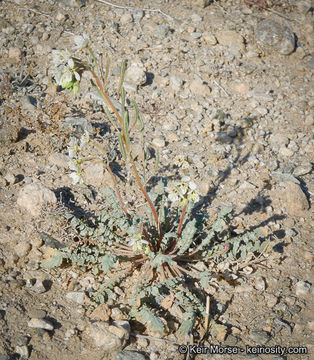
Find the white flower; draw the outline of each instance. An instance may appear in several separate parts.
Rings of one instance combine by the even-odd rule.
[[[71,82],[73,78],[73,74],[71,70],[70,69],[63,66],[62,67],[58,67],[55,72],[55,80],[57,84],[63,87],[65,87],[65,85]]]
[[[199,199],[199,195],[196,191],[193,191],[189,192],[188,196],[188,200],[194,203],[199,201],[200,197]]]
[[[64,65],[68,63],[71,57],[71,53],[67,50],[52,50],[53,62],[53,63],[55,67],[59,67],[60,65]]]
[[[183,165],[182,164],[185,160],[184,156],[182,155],[177,155],[174,160],[174,164],[179,167],[179,166]]]
[[[74,62],[73,58],[70,58],[68,61],[68,66],[73,69],[75,65],[74,66]]]
[[[187,170],[189,168],[189,164],[187,160],[186,162],[184,155],[179,155],[175,157],[174,161],[174,165],[175,165],[182,168],[183,170]]]
[[[189,164],[186,160],[182,162],[181,168],[184,170],[190,169],[189,168]]]
[[[142,251],[146,252],[149,248],[149,242],[145,240],[143,240],[140,233],[133,235],[130,239],[128,243],[128,246],[132,247],[133,251],[136,252],[142,252]]]
[[[173,202],[177,201],[178,199],[179,201],[179,193],[178,189],[174,186],[170,187],[167,187],[166,190],[169,194],[169,200]]]
[[[180,200],[183,205],[186,205],[186,201],[197,202],[199,201],[199,195],[197,191],[197,187],[195,183],[189,180],[191,179],[187,176],[185,176],[179,181],[175,182],[172,186],[168,187],[166,187],[166,191],[169,193],[169,197],[168,195],[170,201],[175,201]]]
[[[180,191],[182,195],[185,195],[187,192],[189,188],[189,184],[190,178],[188,176],[184,176],[181,181],[180,181],[176,183],[176,187],[179,188]]]
[[[76,80],[79,81],[80,81],[80,77],[81,78],[78,72],[74,71],[74,75]]]
[[[74,41],[76,45],[77,46],[73,47],[73,50],[80,50],[86,47],[87,47],[88,43],[89,43],[89,39],[87,35],[87,34],[84,33],[83,35],[78,35],[74,36]]]
[[[194,182],[190,181],[189,184],[189,188],[192,190],[196,190],[197,188],[196,184]]]
[[[130,245],[130,247],[134,245],[136,243],[137,239],[138,238],[133,237],[129,240],[128,245],[129,247]]]

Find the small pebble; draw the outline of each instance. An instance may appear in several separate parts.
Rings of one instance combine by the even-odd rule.
[[[153,32],[153,36],[158,39],[161,40],[165,39],[169,34],[170,30],[170,26],[167,24],[161,24],[160,26],[159,24]]]
[[[73,292],[69,292],[66,294],[66,298],[81,305],[85,304],[85,294],[84,292],[76,291],[71,291]]]
[[[37,293],[43,293],[47,291],[47,289],[45,285],[45,281],[40,279],[36,279],[36,281],[32,288],[32,290],[36,292]]]
[[[47,313],[45,310],[37,309],[33,309],[28,312],[29,317],[32,318],[42,319],[46,317]]]
[[[300,296],[308,294],[311,288],[311,284],[305,281],[300,280],[302,281],[297,282],[295,286],[295,292],[297,296]]]
[[[152,145],[158,147],[158,148],[162,148],[165,147],[166,143],[164,139],[159,137],[158,138],[154,138],[152,141]]]
[[[22,51],[18,48],[10,48],[9,51],[9,58],[15,61],[15,62],[19,62],[22,59],[23,55]]]
[[[116,360],[146,360],[146,357],[142,354],[138,352],[134,351],[122,351],[118,353],[115,359]]]
[[[57,21],[62,22],[64,22],[66,19],[66,17],[63,13],[59,12],[55,15],[57,16],[55,17]]]
[[[32,96],[25,95],[21,100],[21,102],[23,109],[28,110],[33,110],[37,108],[37,100]]]
[[[27,256],[31,249],[31,245],[28,242],[24,241],[20,241],[14,248],[15,252],[18,257],[22,258],[26,256]]]
[[[293,175],[298,176],[302,176],[307,174],[311,172],[313,167],[311,163],[307,163],[296,167],[293,172]]]
[[[180,91],[183,87],[183,83],[184,83],[182,79],[180,77],[176,76],[171,76],[170,79],[170,86],[173,91]]]
[[[16,346],[15,349],[16,353],[19,354],[22,359],[28,359],[30,355],[30,353],[28,348],[25,344],[24,346]]]
[[[265,291],[266,287],[266,283],[264,278],[262,276],[258,276],[255,280],[255,287],[256,289],[261,291]]]
[[[267,343],[271,338],[271,337],[266,331],[262,330],[252,330],[249,335],[250,339],[254,341],[256,344],[263,345]]]
[[[47,320],[43,319],[32,318],[28,323],[28,326],[32,328],[44,329],[45,330],[52,331],[54,328],[52,324]]]
[[[124,14],[120,17],[120,21],[121,25],[125,25],[129,24],[133,22],[133,18],[131,14],[130,13],[126,13]]]
[[[287,55],[291,54],[294,51],[296,42],[294,33],[290,28],[280,22],[275,21],[271,19],[264,19],[257,25],[256,30],[256,35],[257,39],[265,45],[272,47],[277,50],[280,54]]]
[[[135,23],[139,23],[142,19],[144,16],[144,11],[140,9],[137,9],[133,11],[132,14],[133,18]]]

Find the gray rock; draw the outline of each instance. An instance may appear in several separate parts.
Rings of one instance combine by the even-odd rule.
[[[198,14],[195,13],[191,15],[191,21],[194,23],[198,23],[202,21],[203,20],[201,16]]]
[[[303,214],[303,211],[307,210],[309,208],[309,204],[305,194],[304,193],[298,184],[290,182],[286,182],[288,183],[285,183],[284,202],[286,209],[290,215],[292,215],[299,216]]]
[[[292,175],[289,173],[284,173],[281,171],[273,171],[271,174],[271,176],[275,181],[279,183],[284,182],[291,182],[299,185],[300,183],[300,181]]]
[[[176,91],[176,92],[181,90],[183,86],[184,82],[183,79],[177,76],[170,76],[170,86],[172,89],[172,90]]]
[[[47,289],[45,285],[45,280],[37,279],[36,280],[36,281],[32,288],[33,291],[37,293],[43,293],[47,291]]]
[[[66,6],[68,7],[75,8],[81,7],[86,5],[87,0],[58,0],[58,2],[60,2]]]
[[[297,282],[295,286],[295,292],[297,296],[300,296],[308,294],[311,288],[311,284],[305,281],[301,280],[302,281]]]
[[[306,1],[300,0],[296,2],[296,5],[298,9],[302,14],[306,14],[311,10],[312,6],[311,1]]]
[[[49,155],[48,160],[49,160],[51,164],[58,166],[58,167],[67,169],[69,166],[69,160],[70,160],[68,156],[64,154],[60,153],[53,153]]]
[[[19,182],[19,177],[14,175],[15,174],[9,173],[7,173],[4,177],[4,178],[8,184],[13,185]]]
[[[24,346],[28,344],[29,342],[29,338],[27,336],[21,335],[23,336],[19,336],[15,339],[16,345],[20,346]]]
[[[81,133],[82,135],[86,131],[90,133],[91,133],[93,129],[92,126],[86,118],[80,117],[68,117],[64,119],[63,124],[64,128],[67,129],[77,132]]]
[[[30,352],[27,346],[25,345],[21,346],[16,346],[15,349],[16,353],[19,354],[22,359],[28,359],[30,355]]]
[[[121,351],[123,352],[119,352],[116,357],[115,360],[146,360],[145,356],[138,352],[134,351]]]
[[[158,39],[162,40],[166,38],[169,34],[170,30],[170,26],[167,24],[161,24],[156,27],[156,28],[153,32],[153,36]]]
[[[21,104],[23,108],[23,109],[28,110],[35,110],[33,109],[37,108],[37,101],[34,97],[26,95],[21,100]]]
[[[156,147],[162,148],[165,147],[166,143],[164,139],[165,138],[159,137],[157,137],[152,140],[152,145]]]
[[[50,235],[44,232],[40,232],[39,234],[42,241],[44,241],[45,246],[47,246],[56,249],[60,249],[66,247],[66,245],[62,243]]]
[[[290,28],[280,23],[270,19],[263,20],[257,25],[255,33],[257,39],[265,45],[272,47],[281,54],[285,55],[289,55],[294,51],[296,43],[295,35]]]
[[[239,50],[243,51],[245,49],[243,37],[237,32],[232,30],[221,30],[216,33],[216,37],[218,41],[219,44],[230,47],[232,46],[236,46]]]
[[[23,258],[24,257],[29,253],[31,249],[31,245],[26,241],[21,241],[16,244],[18,245],[15,245],[14,250],[16,254],[19,258]]]
[[[271,338],[271,337],[266,331],[262,330],[252,330],[249,335],[250,339],[254,341],[256,344],[263,345],[267,343]]]
[[[212,45],[212,46],[217,44],[217,40],[215,36],[212,33],[208,32],[203,32],[202,37],[206,43],[206,44],[211,45]]]
[[[28,312],[28,316],[29,314],[30,318],[33,318],[42,319],[46,317],[47,313],[45,310],[39,309],[32,309]]]
[[[219,132],[216,136],[216,142],[223,144],[231,144],[233,140],[232,139],[226,132]]]
[[[127,82],[124,82],[123,85],[126,92],[131,92],[133,93],[137,91],[137,86],[138,85]]]
[[[131,14],[127,12],[128,13],[123,14],[120,18],[120,21],[121,25],[125,25],[129,24],[133,22],[133,18]]]
[[[194,0],[193,3],[194,6],[198,6],[199,7],[204,8],[208,6],[209,6],[212,1],[213,0]]]
[[[133,11],[132,14],[133,18],[135,23],[139,23],[142,19],[144,16],[144,11],[140,9],[137,9]]]
[[[311,68],[309,69],[314,69],[314,55],[311,55],[306,63],[307,67]]]
[[[145,84],[147,80],[147,78],[146,73],[143,67],[139,64],[133,63],[129,68],[128,66],[125,76],[125,80],[131,83],[139,86]]]
[[[33,318],[28,322],[28,326],[32,328],[44,329],[45,330],[52,331],[54,328],[52,324],[47,320],[45,319],[41,319]]]
[[[88,325],[85,331],[87,336],[93,340],[96,347],[100,347],[105,352],[110,352],[119,350],[123,348],[129,338],[130,330],[130,324],[126,321],[114,321],[110,326],[108,322],[101,321],[97,321]]]
[[[194,39],[200,39],[202,36],[202,32],[194,32],[190,34],[191,38]]]
[[[41,209],[49,204],[54,204],[58,201],[55,195],[49,188],[38,182],[37,183],[33,183],[25,185],[21,190],[18,196],[17,200],[17,204],[21,207],[28,211],[31,215],[36,216],[40,215]]]
[[[79,291],[71,291],[73,292],[69,292],[66,294],[66,298],[81,305],[83,305],[85,302],[85,292]]]
[[[0,360],[9,360],[12,358],[8,355],[4,354],[0,354]]]
[[[311,172],[313,167],[311,163],[309,162],[310,163],[300,165],[295,168],[293,172],[294,175],[297,176],[302,176],[307,174]]]

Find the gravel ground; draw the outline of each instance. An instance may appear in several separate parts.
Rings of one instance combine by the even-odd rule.
[[[100,307],[89,299],[85,292],[96,281],[92,274],[80,274],[74,269],[45,270],[40,265],[48,246],[43,232],[64,237],[65,225],[42,204],[61,202],[93,213],[101,209],[103,200],[99,190],[111,181],[100,165],[86,170],[86,188],[72,185],[67,154],[68,137],[81,127],[97,132],[109,148],[114,149],[113,138],[108,130],[101,101],[94,92],[87,77],[83,78],[79,95],[75,98],[64,91],[57,91],[51,78],[51,53],[53,49],[72,49],[74,35],[88,34],[96,55],[110,60],[111,75],[107,93],[115,98],[122,60],[127,60],[126,88],[127,98],[136,101],[143,115],[147,142],[160,153],[160,171],[170,177],[174,157],[183,153],[192,165],[191,176],[200,190],[203,202],[210,216],[222,205],[234,205],[236,215],[232,221],[237,230],[262,226],[269,236],[271,250],[264,257],[263,266],[252,266],[236,288],[223,281],[211,293],[211,310],[228,329],[223,335],[208,334],[203,345],[237,346],[246,350],[239,354],[193,354],[192,348],[189,356],[201,359],[291,359],[309,360],[313,351],[313,256],[311,199],[314,191],[312,183],[313,139],[313,93],[312,78],[314,66],[313,41],[313,5],[311,1],[276,1],[268,10],[247,5],[250,1],[149,0],[79,1],[71,0],[5,1],[0,2],[0,57],[1,61],[0,86],[0,359],[106,359],[129,360],[184,359],[188,356],[179,352],[177,344],[184,344],[172,333],[159,340],[146,328],[140,332],[131,327],[119,305],[119,292],[116,303]],[[132,181],[122,184],[129,201],[137,203],[139,195],[132,190]],[[105,354],[111,340],[109,330],[114,333],[118,342],[115,350]],[[280,354],[282,347],[293,347],[294,354]],[[273,349],[273,354],[255,354],[256,349]],[[296,354],[306,348],[308,353]],[[103,345],[98,338],[106,339]]]

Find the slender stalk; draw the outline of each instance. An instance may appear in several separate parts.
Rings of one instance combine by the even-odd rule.
[[[180,220],[179,225],[177,232],[177,233],[178,238],[181,234],[182,228],[186,213],[187,207],[188,204],[186,204],[183,209]]]
[[[126,216],[130,219],[131,219],[131,216],[126,209],[124,205],[122,197],[117,186],[117,182],[116,181],[113,173],[108,163],[104,161],[104,163],[112,179],[115,192],[116,192],[118,198],[122,209]]]
[[[125,144],[129,159],[134,175],[139,186],[152,211],[158,230],[159,234],[159,239],[157,249],[158,250],[160,246],[162,238],[162,230],[159,221],[157,212],[143,185],[141,181],[133,159],[130,153],[130,144],[126,140],[126,134],[124,133],[123,120],[116,108],[106,93],[102,84],[100,80],[92,68],[88,68],[94,78],[99,89],[111,108],[115,114],[120,124],[123,140]]]
[[[166,251],[166,253],[168,253],[172,254],[174,251],[176,245],[181,234],[182,228],[186,213],[187,207],[188,204],[186,204],[183,209],[182,212],[180,219],[180,220],[177,232],[177,237],[175,241],[170,245]]]
[[[92,68],[89,67],[88,69],[91,73],[95,80],[102,94],[108,103],[110,107],[115,114],[120,124],[121,129],[123,130],[123,121],[119,113],[116,108],[113,104],[109,97],[106,93],[102,84],[100,80]]]
[[[157,249],[159,249],[162,238],[162,232],[161,225],[159,221],[157,212],[150,198],[145,189],[145,188],[141,182],[140,178],[133,159],[129,153],[129,158],[135,177],[138,184],[141,190],[151,209],[157,226],[159,233],[159,238],[158,245]]]

